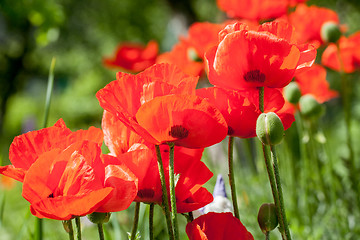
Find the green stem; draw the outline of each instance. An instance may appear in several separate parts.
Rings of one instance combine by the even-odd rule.
[[[106,238],[104,238],[103,223],[98,223],[97,225],[98,229],[99,237],[100,240],[104,240]]]
[[[273,164],[273,168],[275,176],[276,185],[278,193],[280,212],[281,210],[281,221],[282,221],[286,237],[287,240],[291,240],[291,237],[288,225],[286,216],[285,207],[283,196],[282,188],[279,170],[276,153],[275,148],[275,146],[271,145],[270,144],[271,156]]]
[[[38,240],[42,240],[43,238],[43,220],[39,218],[36,218],[35,221],[35,238],[33,239]]]
[[[259,109],[263,114],[264,110],[264,87],[260,87],[259,90]]]
[[[282,217],[281,212],[279,199],[274,172],[272,165],[271,160],[269,156],[269,151],[267,146],[263,144],[262,145],[265,163],[268,175],[271,188],[274,201],[278,218],[279,226],[280,224],[279,230],[282,236],[282,239],[285,240],[287,239],[285,234],[283,220],[282,222],[281,215]]]
[[[166,220],[168,229],[169,237],[172,240],[174,240],[174,235],[172,227],[171,219],[170,214],[168,197],[166,185],[164,169],[161,157],[161,153],[159,145],[155,145],[157,155],[157,159],[159,171],[160,178],[161,182],[162,192],[162,203],[163,209],[165,213]]]
[[[149,216],[149,240],[153,240],[154,238],[153,226],[154,222],[154,203],[150,203]]]
[[[189,219],[191,223],[194,219],[193,214],[193,213],[194,212],[189,212]]]
[[[169,147],[170,147],[169,158],[169,182],[171,207],[172,217],[171,217],[174,233],[175,240],[178,240],[179,238],[179,234],[177,218],[176,196],[175,191],[175,181],[174,162],[174,143],[168,143]]]
[[[134,240],[136,237],[137,230],[139,217],[140,203],[141,202],[136,202],[135,209],[134,218],[132,231],[131,236],[131,240]]]
[[[69,240],[74,240],[74,233],[73,228],[72,221],[71,219],[69,220],[65,220],[63,224],[66,231],[67,231],[69,236]]]
[[[54,78],[54,73],[53,75],[56,60],[54,59],[56,58],[52,58],[51,65],[49,71],[48,81],[47,88],[45,104],[45,111],[43,124],[43,128],[46,128],[47,126],[49,112],[50,106],[50,102],[52,93]],[[35,240],[42,240],[43,238],[43,220],[38,218],[36,218],[35,223],[35,231],[34,236],[35,234]]]
[[[265,234],[265,240],[270,240],[270,231],[267,231]]]
[[[344,64],[341,57],[339,44],[337,44],[337,52],[340,64],[341,87],[341,92],[342,102],[344,110],[344,114],[346,129],[346,143],[348,147],[349,152],[349,156],[347,160],[346,165],[348,169],[350,174],[351,186],[354,192],[357,194],[359,190],[358,187],[358,183],[357,170],[354,158],[354,151],[352,146],[351,129],[351,120],[352,116],[351,105],[351,97],[352,93],[351,90],[351,86],[349,83],[348,75],[344,72]],[[360,202],[358,199],[358,203]]]
[[[81,226],[80,217],[76,217],[75,219],[77,234],[77,240],[81,240],[82,239],[81,234]]]
[[[47,90],[45,104],[45,111],[43,125],[44,129],[47,125],[48,120],[50,105],[51,99],[53,87],[54,79],[54,69],[56,61],[56,60],[53,56],[51,63],[50,69],[49,72]]]
[[[231,190],[231,194],[232,198],[234,213],[235,217],[240,220],[239,211],[237,201],[236,189],[235,185],[235,181],[233,165],[233,151],[234,141],[234,137],[230,136],[229,135],[228,152],[228,164],[229,172],[228,177],[229,175],[229,182]]]

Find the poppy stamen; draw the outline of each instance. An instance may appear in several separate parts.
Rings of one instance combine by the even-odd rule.
[[[172,125],[170,132],[169,130],[169,135],[172,137],[180,139],[186,138],[188,136],[189,132],[186,128],[181,125],[174,125],[173,127]]]
[[[47,197],[50,198],[54,198],[54,194],[52,193]]]
[[[253,70],[249,71],[243,76],[245,81],[248,82],[258,82],[262,83],[265,82],[266,77],[265,74],[264,74],[258,70]]]

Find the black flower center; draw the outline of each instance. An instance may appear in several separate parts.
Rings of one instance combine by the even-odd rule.
[[[252,70],[243,75],[245,81],[248,82],[257,82],[261,83],[265,82],[266,77],[265,74],[261,73],[260,70]]]
[[[140,189],[137,194],[138,197],[141,198],[151,198],[153,197],[155,193],[154,190],[150,189]]]
[[[171,129],[168,134],[173,137],[175,138],[182,139],[187,137],[189,133],[189,132],[186,128],[181,125],[175,125],[171,127]]]

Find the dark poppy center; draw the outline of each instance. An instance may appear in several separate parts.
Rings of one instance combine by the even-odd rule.
[[[154,190],[150,189],[140,189],[137,194],[138,197],[141,198],[145,198],[145,199],[149,198],[153,198],[155,194]]]
[[[170,132],[169,130],[169,135],[175,138],[182,139],[187,137],[189,133],[189,132],[186,128],[181,125],[174,125],[173,127],[172,125]]]
[[[50,198],[54,198],[54,194],[52,193],[47,197]]]
[[[262,71],[258,70],[252,70],[243,75],[245,81],[248,82],[257,82],[261,83],[265,82],[266,77],[264,76],[266,75],[260,72]]]

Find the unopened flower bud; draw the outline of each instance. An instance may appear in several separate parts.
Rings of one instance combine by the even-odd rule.
[[[335,43],[338,41],[342,34],[341,32],[338,24],[330,21],[323,24],[321,28],[321,37],[324,42],[328,42]]]
[[[88,215],[87,216],[90,221],[96,224],[103,223],[107,223],[109,221],[111,214],[112,213],[104,213],[98,212],[94,212]]]
[[[296,82],[290,82],[284,89],[284,95],[287,101],[293,104],[297,104],[298,103],[301,96],[300,88]]]
[[[319,117],[323,114],[324,110],[323,106],[312,96],[313,95],[308,94],[301,97],[299,103],[300,110],[302,114],[305,118],[315,118],[315,119]]]
[[[198,54],[194,48],[189,48],[187,51],[188,60],[189,58],[192,61],[198,62],[202,62],[203,61]]]
[[[276,210],[276,206],[272,203],[264,203],[260,208],[258,214],[258,222],[261,229],[264,234],[267,232],[271,231],[276,228],[278,224],[278,220]]]
[[[258,137],[263,144],[270,145],[274,145],[278,144],[282,141],[284,134],[284,128],[282,123],[279,117],[275,113],[271,112],[267,113],[263,113],[258,117],[256,125],[256,133]]]

